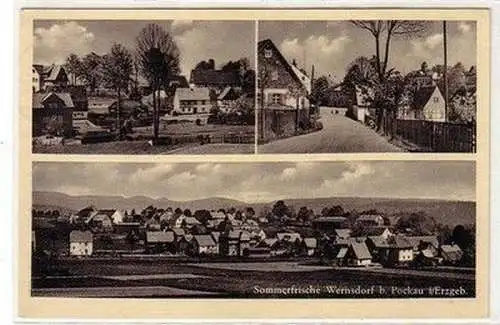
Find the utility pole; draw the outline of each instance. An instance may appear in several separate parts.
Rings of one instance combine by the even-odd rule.
[[[443,74],[444,82],[444,90],[445,110],[445,122],[449,121],[448,120],[448,88],[447,67],[447,28],[446,21],[443,21],[443,40],[444,60],[444,76]]]

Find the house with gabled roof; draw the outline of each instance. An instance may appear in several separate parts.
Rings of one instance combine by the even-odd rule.
[[[171,253],[176,253],[176,246],[175,237],[173,231],[147,231],[145,241],[147,251],[151,253],[161,253],[167,251]]]
[[[59,88],[67,86],[69,80],[68,75],[65,69],[62,65],[57,65],[53,64],[49,66],[34,64],[32,67],[32,71],[33,83],[32,88],[33,92],[37,92],[42,91],[49,90],[53,88]]]
[[[364,266],[372,264],[372,256],[369,251],[368,248],[364,242],[360,242],[354,241],[349,246],[346,252],[345,257],[347,260],[348,265],[355,266]]]
[[[73,128],[73,122],[72,118],[74,106],[70,93],[64,92],[49,92],[47,93],[34,93],[32,96],[32,107],[33,117],[32,124],[33,136],[37,136],[48,133],[67,136],[71,136]]]
[[[81,231],[75,230],[70,233],[69,238],[70,245],[69,252],[71,256],[91,256],[93,251],[93,234],[89,231]]]
[[[216,243],[211,235],[194,235],[193,241],[192,239],[193,248],[197,255],[217,255],[218,253],[218,248],[217,243]]]
[[[311,80],[304,71],[287,61],[279,50],[269,38],[258,42],[258,62],[259,76],[258,85],[259,89],[258,96],[263,97],[258,99],[259,104],[263,101],[265,109],[295,110],[309,109],[309,103],[308,96],[311,91]]]
[[[217,106],[222,112],[227,113],[233,110],[239,97],[240,97],[238,93],[235,88],[227,86],[217,97]]]
[[[212,103],[211,98],[210,89],[206,87],[192,87],[188,88],[177,88],[174,95],[173,104],[173,115],[193,115],[200,114],[209,115],[212,107]]]
[[[240,77],[237,71],[227,71],[212,69],[204,69],[201,68],[197,69],[192,69],[190,79],[190,84],[195,87],[209,88],[218,93],[222,92],[226,87],[240,87]]]
[[[410,120],[422,120],[440,122],[444,122],[447,120],[445,108],[445,99],[441,90],[436,84],[432,86],[421,87],[416,90],[410,103],[409,108],[403,111],[400,110],[398,118]]]
[[[444,263],[451,265],[455,265],[456,264],[461,260],[463,256],[463,252],[461,248],[457,245],[456,244],[453,244],[449,245],[442,245],[440,248],[440,252],[441,256],[443,259]]]

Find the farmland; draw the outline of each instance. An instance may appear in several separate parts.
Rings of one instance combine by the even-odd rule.
[[[430,297],[430,290],[438,286],[443,289],[460,290],[461,297],[473,297],[475,285],[474,275],[457,273],[452,270],[440,271],[422,271],[388,270],[354,269],[338,269],[322,266],[308,266],[292,261],[257,263],[244,262],[200,263],[171,263],[160,260],[154,261],[122,260],[110,262],[105,260],[87,259],[82,260],[66,259],[59,264],[69,275],[41,278],[33,277],[33,295],[40,296],[158,297],[191,297],[195,296],[245,298],[255,297],[266,298],[278,298],[307,297],[312,295],[301,293],[286,295],[277,293],[280,289],[291,288],[316,288],[313,296],[319,298]],[[450,291],[443,290],[440,295],[445,297]],[[274,288],[271,293],[263,288]],[[331,288],[342,288],[334,293]]]

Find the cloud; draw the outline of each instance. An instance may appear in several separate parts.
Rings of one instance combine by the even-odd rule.
[[[190,200],[217,196],[237,199],[248,202],[272,201],[277,199],[343,196],[370,197],[446,198],[474,200],[475,194],[475,185],[474,162],[436,162],[362,161],[364,162],[266,163],[220,163],[216,164],[176,163],[171,164],[99,163],[56,163],[42,162],[34,164],[33,173],[33,189],[39,191],[56,191],[76,195],[108,195],[164,197],[174,200]]]
[[[175,40],[181,52],[181,63],[180,63],[182,74],[188,75],[197,63],[213,58],[218,66],[226,63],[231,60],[234,61],[244,57],[250,60],[252,66],[254,63],[255,32],[253,22],[235,21],[203,21],[197,23],[190,28],[175,36]]]
[[[302,67],[308,71],[313,63],[317,71],[321,71],[324,73],[327,71],[332,71],[333,67],[339,65],[339,58],[343,58],[347,47],[352,41],[348,35],[344,34],[337,37],[333,37],[322,35],[311,35],[302,40],[295,38],[288,38],[283,40],[278,46],[285,57],[290,62],[295,59]]]
[[[74,21],[70,21],[63,24],[54,24],[49,28],[36,28],[34,31],[34,62],[44,64],[58,63],[59,64],[63,63],[70,53],[74,53],[78,55],[84,55],[91,51],[95,38],[94,34],[85,27]]]
[[[370,174],[374,173],[374,170],[370,165],[361,163],[350,166],[350,168],[342,173],[342,176],[341,181],[346,183],[350,183],[355,181],[361,178],[366,175],[370,175]]]
[[[129,183],[134,184],[142,184],[152,182],[156,182],[169,175],[174,169],[174,164],[159,164],[152,167],[146,167],[138,168],[130,177]]]
[[[324,55],[331,55],[335,53],[340,53],[344,51],[345,47],[351,40],[347,35],[342,35],[336,38],[330,38],[326,36],[322,35],[316,36],[311,34],[308,38],[301,42],[297,38],[291,39],[286,39],[281,43],[280,48],[283,53],[287,56],[303,57],[304,50],[313,50],[318,52]]]

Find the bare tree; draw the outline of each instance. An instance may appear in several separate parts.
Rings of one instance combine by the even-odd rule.
[[[372,35],[375,41],[375,54],[376,58],[375,65],[379,80],[382,81],[387,77],[387,71],[391,41],[393,37],[419,37],[426,29],[427,23],[423,21],[409,20],[369,20],[365,21],[361,20],[352,20],[351,23],[357,27],[367,31]],[[384,46],[384,52],[381,51],[381,46]]]
[[[121,124],[120,120],[121,106],[121,91],[127,89],[133,69],[133,61],[132,56],[128,50],[120,44],[115,43],[112,47],[110,53],[105,55],[103,59],[103,78],[107,85],[111,87],[116,91],[117,97],[117,116],[116,120],[118,136],[119,138],[121,134]]]
[[[159,125],[159,104],[157,100],[157,96],[162,86],[166,86],[171,78],[179,73],[180,69],[179,67],[180,53],[178,48],[172,36],[168,33],[160,26],[156,24],[149,24],[141,30],[136,40],[136,51],[137,59],[143,75],[149,83],[153,92],[153,129],[154,143],[158,141]]]

